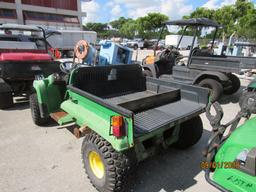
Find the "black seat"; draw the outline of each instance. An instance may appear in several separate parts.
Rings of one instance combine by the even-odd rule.
[[[194,48],[192,52],[192,56],[196,56],[209,57],[213,56],[213,52],[209,49],[204,49]]]

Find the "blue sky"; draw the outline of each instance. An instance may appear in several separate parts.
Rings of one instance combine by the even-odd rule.
[[[84,22],[108,22],[112,20],[116,19],[122,16],[126,17],[135,18],[145,15],[150,12],[159,12],[163,13],[167,15],[172,19],[176,19],[180,18],[184,15],[186,15],[190,13],[198,7],[205,7],[209,8],[214,9],[221,7],[225,5],[233,4],[236,0],[193,0],[135,0],[93,0],[90,2],[82,2],[82,10],[86,12],[88,16],[84,20]],[[252,0],[255,4],[256,0]]]

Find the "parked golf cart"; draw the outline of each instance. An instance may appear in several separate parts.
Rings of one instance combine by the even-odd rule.
[[[225,45],[220,45],[218,50],[217,53],[218,55],[224,54],[228,56],[241,57],[256,57],[256,45],[255,43],[245,42],[241,42],[237,41],[233,45],[223,46]]]
[[[143,64],[144,74],[150,76],[158,78],[160,77],[169,78],[186,83],[209,88],[211,91],[212,102],[218,100],[224,91],[225,94],[234,94],[240,87],[240,80],[233,73],[239,74],[242,68],[249,69],[256,67],[256,60],[247,58],[222,56],[213,55],[213,47],[218,30],[220,26],[219,24],[209,19],[203,18],[199,18],[197,19],[191,19],[170,21],[165,23],[165,25],[177,25],[183,27],[183,32],[182,37],[183,37],[188,28],[194,32],[194,38],[191,46],[189,55],[186,60],[186,63],[180,62],[185,57],[180,54],[179,50],[179,46],[182,40],[182,38],[176,47],[172,47],[165,50],[156,57],[149,57],[144,60]],[[194,48],[194,43],[197,35],[202,29],[207,27],[211,27],[215,28],[215,33],[213,39],[211,49],[201,49],[197,47]],[[161,57],[161,55],[168,55],[168,57]]]
[[[78,137],[85,136],[82,146],[82,157],[84,166],[87,174],[91,182],[96,189],[102,192],[119,191],[129,191],[129,185],[135,177],[133,173],[136,169],[137,163],[156,153],[160,147],[165,148],[172,146],[183,149],[191,146],[197,143],[202,134],[203,128],[202,122],[199,116],[204,111],[208,102],[209,90],[189,85],[185,85],[180,83],[144,77],[141,66],[133,64],[127,65],[114,65],[90,67],[78,64],[62,63],[60,68],[68,75],[62,76],[56,73],[51,75],[47,78],[40,80],[35,80],[33,85],[36,91],[30,98],[30,102],[32,117],[35,124],[40,125],[48,124],[50,118],[54,119],[58,124],[63,125],[71,123],[75,123],[75,127],[69,129]]]
[[[53,57],[48,54],[48,48],[46,37],[48,37],[52,34],[54,34],[54,31],[44,31],[43,28],[22,25],[10,24],[4,24],[0,26],[0,109],[10,108],[13,104],[13,96],[25,96],[29,95],[32,91],[32,83],[35,78],[40,78],[43,76],[47,76],[55,72],[59,72],[59,62],[53,61]]]
[[[206,114],[213,128],[213,132],[208,142],[208,145],[205,151],[206,161],[201,164],[202,168],[206,169],[205,176],[206,180],[212,185],[221,191],[226,192],[230,191],[239,192],[252,192],[256,191],[256,132],[255,128],[256,122],[256,117],[250,118],[252,114],[256,114],[256,95],[255,93],[245,98],[241,97],[241,109],[231,121],[225,124],[221,124],[223,113],[221,106],[217,103],[214,103],[213,106],[216,112],[216,115],[211,115],[210,110],[211,106],[207,107]],[[242,125],[239,125],[242,119],[247,119]]]
[[[238,57],[256,57],[256,44],[254,43],[243,41],[239,41],[236,30],[235,32],[233,32],[229,38],[228,44],[221,43],[218,45],[218,49],[216,50],[216,54],[218,55],[222,55]]]

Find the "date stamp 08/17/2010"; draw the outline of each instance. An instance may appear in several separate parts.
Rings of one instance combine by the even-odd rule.
[[[201,170],[202,169],[223,169],[221,168],[228,169],[239,169],[240,167],[240,163],[238,161],[230,162],[208,162],[204,161],[200,163]]]

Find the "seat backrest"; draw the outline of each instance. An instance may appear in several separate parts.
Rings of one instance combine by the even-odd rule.
[[[86,92],[88,92],[99,97],[106,98],[112,97],[124,94],[128,92],[135,92],[142,91],[146,90],[146,80],[142,73],[142,68],[138,65],[112,65],[110,66],[86,67],[81,67],[73,73],[71,81],[74,87],[78,88]]]
[[[194,48],[192,52],[192,56],[200,56],[205,57],[203,56],[208,57],[209,57],[213,56],[213,52],[210,51],[212,50],[206,49],[202,49]]]

